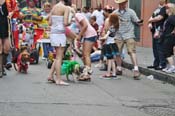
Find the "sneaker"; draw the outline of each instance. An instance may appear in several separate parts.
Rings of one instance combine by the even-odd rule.
[[[92,75],[93,71],[91,68],[89,69],[88,70],[88,74],[91,75]]]
[[[164,72],[167,72],[169,68],[170,67],[167,67],[161,70]]]
[[[161,70],[167,67],[163,66],[159,66],[157,67],[153,68],[156,70]]]
[[[122,79],[116,75],[112,75],[112,77],[111,75],[112,79],[117,79],[115,80]]]
[[[7,63],[5,66],[6,69],[9,70],[10,70],[11,67],[12,69],[12,64],[11,63]]]
[[[157,66],[154,66],[150,65],[152,66],[148,66],[146,67],[152,69],[156,67]]]
[[[174,73],[175,71],[175,67],[171,67],[166,71],[164,72],[168,73]]]

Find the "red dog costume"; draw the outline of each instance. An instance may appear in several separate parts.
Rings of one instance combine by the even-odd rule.
[[[21,52],[18,57],[17,60],[18,72],[22,72],[23,71],[25,73],[27,73],[28,67],[28,63],[30,58],[28,57],[30,56],[28,52],[26,50],[22,52]]]

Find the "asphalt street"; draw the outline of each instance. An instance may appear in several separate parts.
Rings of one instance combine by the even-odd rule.
[[[106,72],[99,71],[96,67],[95,69],[93,63],[93,77],[91,82],[70,82],[70,86],[60,86],[53,84],[47,83],[47,77],[49,70],[46,66],[46,62],[42,61],[37,65],[30,65],[28,74],[23,74],[16,72],[13,68],[11,71],[7,71],[8,75],[0,80],[0,116],[175,116],[175,88],[173,85],[164,83],[160,81],[154,79],[152,80],[143,75],[141,76],[142,80],[133,80],[131,71],[126,69],[123,70],[123,76],[120,76],[120,79],[102,79],[99,77]],[[66,80],[65,76],[62,78]]]

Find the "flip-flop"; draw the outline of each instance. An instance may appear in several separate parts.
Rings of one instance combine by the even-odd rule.
[[[110,75],[104,74],[106,75],[101,76],[101,78],[106,79],[112,79],[112,76]]]
[[[48,78],[48,82],[55,83],[55,80],[50,78]]]
[[[55,81],[56,85],[65,86],[69,86],[69,83],[67,83],[63,81]]]

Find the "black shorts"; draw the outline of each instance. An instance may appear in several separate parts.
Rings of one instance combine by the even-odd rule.
[[[3,19],[1,20],[0,21],[0,39],[4,39],[8,37],[8,21],[7,17],[0,17],[0,19]]]
[[[165,40],[163,42],[163,51],[165,55],[166,59],[168,57],[171,57],[173,54],[173,47],[175,47],[175,36],[171,36],[167,38],[165,38]]]

